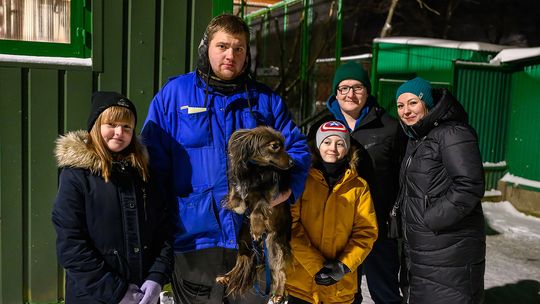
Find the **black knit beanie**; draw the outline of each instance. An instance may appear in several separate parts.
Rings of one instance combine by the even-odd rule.
[[[134,114],[135,120],[135,126],[137,121],[137,114],[135,106],[128,98],[116,92],[98,91],[92,94],[90,115],[88,119],[87,126],[87,131],[90,132],[96,120],[103,111],[112,106],[118,106],[127,108]]]

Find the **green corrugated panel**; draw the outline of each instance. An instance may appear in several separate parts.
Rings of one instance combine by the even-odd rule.
[[[408,66],[409,48],[408,46],[399,44],[378,43],[378,50],[377,74],[381,74],[403,72],[407,72],[410,70]]]
[[[432,81],[443,82],[450,82],[452,78],[452,60],[460,56],[460,50],[447,48],[425,47],[413,47],[409,57],[411,72],[415,72],[419,75]]]
[[[530,77],[537,80],[540,80],[540,65],[536,65],[532,66],[528,66],[524,68],[525,73]]]
[[[512,80],[512,89],[510,97],[510,106],[511,110],[509,120],[507,144],[507,152],[506,156],[510,173],[522,177],[533,180],[540,180],[540,167],[537,162],[540,158],[540,121],[539,117],[540,97],[540,65],[527,66],[523,71],[514,73]]]
[[[479,144],[482,157],[484,162],[497,162],[504,161],[504,153],[505,133],[507,122],[508,105],[510,86],[510,74],[505,71],[497,69],[485,69],[456,65],[456,73],[455,94],[457,98],[463,105],[468,114],[470,123],[477,131],[479,138]]]
[[[377,61],[377,73],[380,75],[389,74],[393,75],[398,74],[409,74],[413,73],[436,82],[443,82],[452,83],[453,77],[453,62],[457,60],[479,62],[486,62],[496,53],[492,52],[467,50],[454,48],[436,47],[420,45],[412,45],[393,43],[376,42],[378,48]]]
[[[397,89],[405,80],[384,79],[380,79],[379,82],[378,91],[373,93],[376,93],[377,100],[380,105],[392,116],[397,118],[396,100],[395,96]]]

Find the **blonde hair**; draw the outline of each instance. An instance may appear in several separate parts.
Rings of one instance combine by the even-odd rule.
[[[142,144],[135,134],[133,136],[129,145],[117,155],[113,155],[101,135],[101,125],[108,123],[123,123],[128,124],[135,130],[135,115],[127,108],[119,106],[111,106],[101,113],[96,120],[89,133],[87,144],[88,149],[95,152],[101,161],[101,175],[107,183],[110,178],[112,166],[114,160],[127,160],[132,167],[136,168],[144,181],[148,181],[148,156]]]

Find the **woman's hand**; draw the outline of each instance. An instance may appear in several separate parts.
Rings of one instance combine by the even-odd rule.
[[[128,289],[119,304],[138,304],[142,300],[144,295],[137,285],[133,284],[129,284]]]

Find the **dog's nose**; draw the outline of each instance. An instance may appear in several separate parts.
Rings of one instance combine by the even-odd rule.
[[[293,166],[294,165],[294,161],[291,159],[289,159],[289,166]]]

